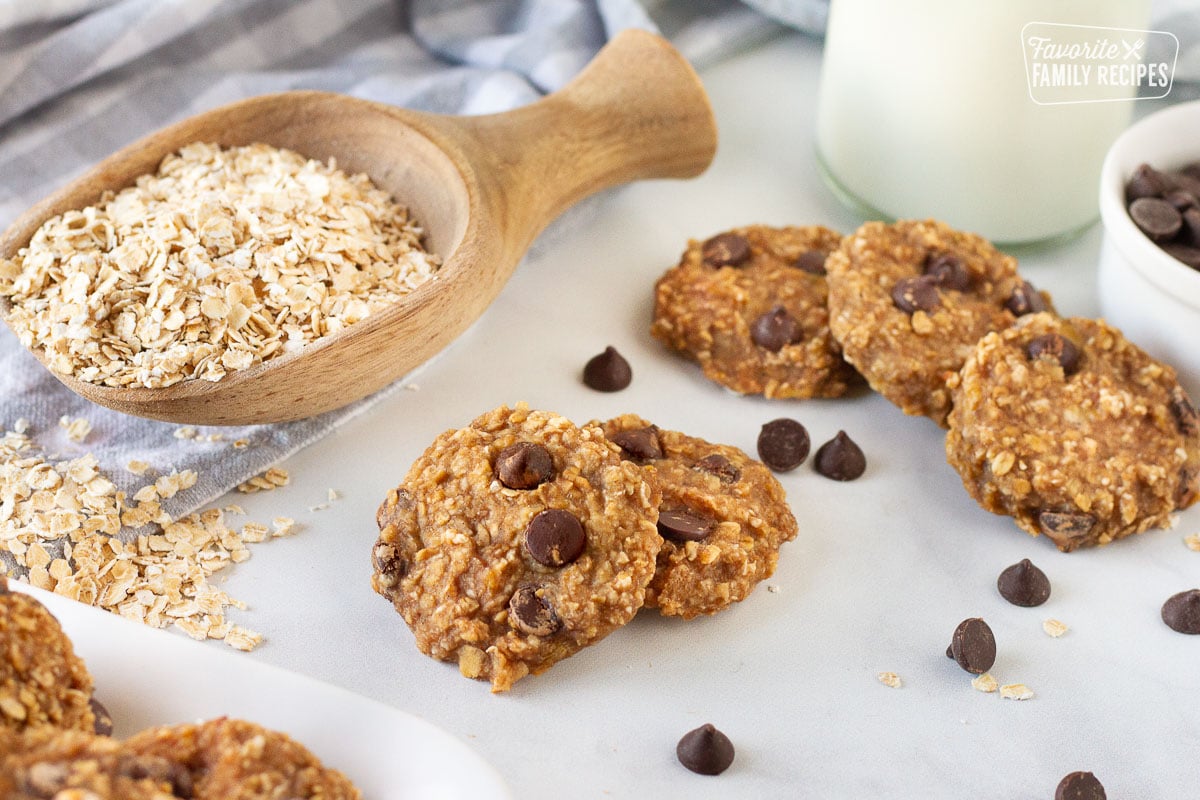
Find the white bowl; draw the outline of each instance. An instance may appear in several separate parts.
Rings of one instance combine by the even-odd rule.
[[[1170,170],[1200,160],[1200,100],[1176,105],[1150,115],[1126,130],[1112,145],[1102,166],[1099,199],[1101,218],[1105,229],[1100,258],[1098,281],[1100,308],[1105,319],[1122,330],[1128,339],[1158,359],[1178,369],[1182,385],[1194,399],[1200,399],[1200,271],[1194,270],[1164,252],[1139,230],[1128,215],[1124,199],[1124,185],[1137,166],[1144,162],[1159,170]]]

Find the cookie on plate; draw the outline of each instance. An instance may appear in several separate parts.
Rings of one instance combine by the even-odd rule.
[[[702,242],[691,240],[678,265],[667,271],[656,283],[654,320],[651,329],[653,336],[698,362],[708,378],[741,394],[761,394],[769,398],[837,397],[862,380],[842,358],[839,347],[830,334],[824,262],[827,254],[839,245],[841,234],[820,226],[776,228],[756,225],[733,229]]]
[[[45,725],[91,732],[94,728],[95,717],[91,704],[93,680],[84,663],[75,653],[72,644],[53,615],[35,597],[9,590],[6,578],[0,573],[0,728],[19,730]]]
[[[1064,319],[1043,312],[1025,318],[1005,331],[989,334],[980,341],[955,381],[946,446],[948,462],[960,473],[967,491],[988,511],[1012,516],[1020,527],[1033,534],[1046,534],[1063,552],[1107,542],[1167,523],[1169,514],[1194,502],[1200,489],[1200,426],[1196,411],[1170,367],[1157,362],[1102,321],[1076,318]]]
[[[788,505],[783,487],[766,467],[737,448],[662,429],[631,413],[603,423],[604,433],[621,448],[624,458],[653,468],[662,497],[657,527],[664,540],[658,555],[657,568],[646,594],[646,607],[657,607],[663,615],[691,618],[703,614],[712,614],[746,598],[757,584],[774,573],[781,544],[795,538],[798,525]]]
[[[0,795],[8,800],[44,800],[49,797],[88,800],[170,800],[175,797],[196,800],[276,800],[286,798],[313,800],[359,800],[361,794],[340,771],[324,767],[310,751],[284,734],[244,721],[223,718],[201,723],[159,727],[142,731],[123,743],[108,737],[44,727],[20,733],[0,732]]]
[[[642,605],[661,542],[657,529],[659,494],[642,467],[621,459],[620,450],[595,426],[578,427],[558,414],[530,410],[523,403],[512,409],[503,407],[482,415],[465,428],[442,433],[414,463],[400,486],[388,494],[376,517],[381,531],[373,552],[373,588],[392,603],[414,632],[418,649],[438,659],[455,662],[466,677],[491,680],[493,691],[505,691],[524,675],[538,673],[600,639],[631,619]]]
[[[868,222],[844,240],[827,261],[830,326],[846,357],[876,390],[908,414],[928,416],[944,427],[951,397],[945,382],[956,373],[984,334],[1009,327],[1021,315],[1051,309],[1049,296],[1035,290],[1018,275],[1016,261],[977,235],[957,231],[940,222],[932,221]]]

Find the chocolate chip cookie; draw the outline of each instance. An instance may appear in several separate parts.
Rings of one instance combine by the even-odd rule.
[[[91,732],[95,724],[95,716],[90,704],[93,687],[92,678],[56,619],[33,596],[8,590],[7,579],[0,573],[0,728],[19,730],[45,725]]]
[[[513,409],[502,407],[478,417],[468,427],[441,434],[411,468],[400,486],[388,494],[377,516],[381,531],[373,553],[373,588],[392,603],[414,632],[418,649],[438,659],[456,662],[464,676],[491,680],[493,691],[505,691],[524,675],[538,673],[600,639],[632,618],[642,605],[661,542],[656,526],[660,496],[643,467],[621,459],[620,450],[595,426],[578,427],[558,414],[530,410],[522,404]]]
[[[657,607],[661,614],[689,619],[702,614],[712,614],[746,598],[759,582],[774,573],[781,544],[795,538],[798,525],[788,506],[783,488],[767,468],[737,448],[662,429],[631,413],[604,422],[603,432],[622,449],[624,459],[652,467],[662,495],[657,527],[663,539],[655,574],[646,591],[646,607]]]
[[[691,240],[678,265],[665,273],[656,284],[654,319],[650,332],[658,339],[698,362],[707,377],[741,394],[762,394],[769,398],[837,397],[862,380],[840,355],[840,349],[830,333],[824,263],[827,254],[839,245],[840,234],[820,226],[775,228],[757,225],[733,229],[702,242]]]
[[[1051,309],[1049,296],[1035,290],[1018,275],[1016,261],[977,235],[957,231],[942,223],[931,221],[869,222],[844,239],[826,263],[828,272],[830,327],[848,361],[855,366],[873,388],[910,415],[927,415],[944,427],[951,396],[945,382],[958,371],[978,341],[986,333],[1007,328],[1021,315]]]
[[[1174,370],[1154,360],[1102,321],[1076,318],[1063,319],[1044,312],[1026,317],[1013,327],[984,337],[963,366],[960,377],[951,383],[954,409],[950,414],[946,448],[949,463],[960,473],[967,491],[988,511],[1010,515],[1028,533],[1048,535],[1062,551],[1102,544],[1167,523],[1169,514],[1194,502],[1200,489],[1200,422],[1195,408],[1178,382]]]

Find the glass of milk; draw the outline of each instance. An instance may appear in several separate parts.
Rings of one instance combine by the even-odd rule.
[[[1119,65],[1136,59],[1139,30],[1147,26],[1150,0],[995,0],[983,3],[954,0],[832,0],[825,45],[817,119],[817,154],[823,174],[840,198],[868,217],[882,219],[933,217],[1006,245],[1042,242],[1078,235],[1098,218],[1097,189],[1101,164],[1110,144],[1129,122],[1137,86],[1122,86]],[[1026,51],[1042,43],[1033,61],[1041,60],[1031,77]],[[1054,44],[1081,44],[1073,51],[1053,51]]]

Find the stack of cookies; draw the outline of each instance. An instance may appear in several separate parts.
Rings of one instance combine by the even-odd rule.
[[[932,221],[869,222],[845,238],[820,227],[795,228],[741,227],[689,245],[679,264],[657,281],[653,335],[698,362],[706,376],[738,392],[776,398],[833,397],[853,386],[855,373],[907,414],[925,415],[947,429],[946,453],[971,495],[988,511],[1010,515],[1029,533],[1048,535],[1062,551],[1105,543],[1167,522],[1169,514],[1194,502],[1200,489],[1200,437],[1197,413],[1171,368],[1155,361],[1102,321],[1059,317],[1046,293],[1037,291],[1018,274],[1016,261],[978,236]]]
[[[486,412],[464,428],[443,432],[414,463],[402,483],[387,496],[377,515],[380,533],[373,551],[373,588],[392,603],[413,631],[419,650],[435,658],[456,663],[463,676],[490,681],[494,692],[506,691],[521,677],[541,672],[630,621],[644,606],[685,618],[715,613],[745,598],[756,584],[773,573],[781,544],[794,538],[798,529],[780,485],[768,469],[738,449],[659,428],[633,414],[578,426],[560,415],[519,405]]]
[[[0,573],[0,797],[10,800],[43,800],[47,798],[76,798],[94,800],[167,800],[186,797],[195,800],[266,800],[286,797],[331,800],[357,800],[361,795],[340,772],[324,767],[306,748],[283,734],[246,721],[222,718],[206,722],[150,728],[122,741],[111,738],[112,724],[105,709],[92,698],[93,679],[55,618],[34,597],[9,590],[5,577]]]

